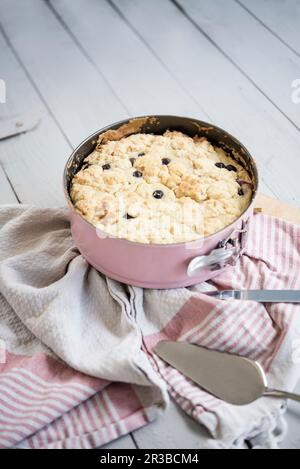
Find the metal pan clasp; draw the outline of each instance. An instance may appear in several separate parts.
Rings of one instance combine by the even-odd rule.
[[[195,275],[200,271],[205,270],[215,271],[224,269],[228,265],[235,265],[240,256],[242,255],[246,245],[248,233],[249,219],[242,222],[242,227],[238,230],[235,229],[227,238],[219,243],[217,248],[210,252],[210,254],[196,257],[190,261],[187,270],[187,274],[190,278]]]

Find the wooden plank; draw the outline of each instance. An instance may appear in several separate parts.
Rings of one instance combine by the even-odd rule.
[[[85,96],[91,94],[91,86],[82,86],[82,76],[72,77],[72,88],[68,83],[69,70],[74,68],[74,59],[77,65],[83,61],[89,65],[89,74],[91,70],[91,64],[85,56],[79,60],[77,56],[82,54],[54,17],[49,21],[46,11],[39,5],[35,10],[35,25],[30,25],[31,18],[30,14],[31,10],[24,7],[26,16],[20,16],[21,12],[17,13],[20,8],[13,8],[14,1],[8,2],[4,1],[0,5],[1,21],[12,40],[13,46],[22,57],[22,61],[33,77],[35,85],[46,101],[50,111],[56,115],[63,116],[59,123],[69,140],[76,142],[90,133],[92,129],[88,123],[91,119],[81,119],[81,110],[86,108]],[[61,52],[64,62],[64,69],[60,68],[59,79],[57,83],[51,84],[50,76],[55,83],[57,73],[53,71],[53,66],[49,56],[54,61],[57,54],[57,49],[60,45],[59,38],[63,37],[63,44],[67,44],[66,53]],[[102,92],[98,93],[98,89],[93,89],[95,101],[89,104],[88,112],[91,117],[92,113],[95,121],[99,122],[98,126],[104,124],[104,116],[100,124],[96,97],[101,101]],[[266,168],[262,179],[268,179],[263,189],[277,196],[279,196],[277,186],[272,187],[272,174],[268,175]],[[38,59],[41,45],[32,50],[33,45],[42,43],[39,39],[45,33],[52,40],[42,41],[46,50],[44,51],[47,61]],[[178,113],[189,99],[184,97],[178,102]],[[63,98],[58,100],[56,96],[58,88]],[[96,80],[95,75],[99,76],[96,70],[92,70],[93,80]],[[108,124],[110,118],[107,113],[105,123]],[[126,83],[132,82],[131,77],[127,77]],[[131,99],[127,98],[126,105],[130,105]],[[164,100],[163,95],[159,92],[158,97]],[[30,5],[35,6],[34,0],[30,0]],[[107,61],[102,68],[109,68]],[[182,96],[177,92],[178,99]],[[19,25],[21,17],[23,21]],[[48,78],[44,79],[46,74]],[[70,67],[67,65],[71,62]]]
[[[274,103],[300,128],[300,118],[299,107],[292,102],[291,95],[291,85],[294,80],[299,77],[300,69],[300,57],[282,43],[240,5],[233,0],[212,0],[208,2],[200,2],[196,0],[177,0],[184,10],[211,39],[262,91]]]
[[[27,43],[23,36],[23,40],[19,42],[15,40],[13,36],[14,45],[18,47],[17,48],[18,52],[22,54],[22,59],[32,74],[34,72],[35,79],[39,87],[41,92],[45,95],[45,98],[49,104],[55,111],[59,111],[60,115],[68,115],[68,121],[64,123],[65,122],[59,122],[62,126],[68,137],[72,139],[72,135],[74,134],[74,129],[76,128],[79,135],[86,135],[91,132],[91,129],[87,130],[85,125],[86,121],[84,121],[80,130],[78,122],[73,126],[73,119],[69,114],[65,112],[66,108],[61,101],[57,101],[54,93],[45,88],[43,79],[40,79],[40,76],[44,77],[44,74],[53,74],[51,64],[40,62],[36,60],[32,71],[32,64],[31,60],[28,61],[24,59],[23,55],[24,49],[27,45],[26,53],[28,54],[30,59],[32,54],[27,51],[28,47],[31,51],[31,43],[27,44]],[[77,90],[83,87],[80,79],[78,84],[73,86],[73,90],[68,90],[66,94],[72,95],[73,92],[74,95],[69,97],[72,103],[76,103],[76,110],[74,110],[75,115],[78,110],[85,106],[84,97],[78,95]],[[5,24],[8,30],[13,34],[14,30],[17,26],[18,18],[15,18],[16,24],[12,21],[13,18],[7,13],[7,9],[4,9],[5,17],[2,14],[2,20]],[[55,52],[57,44],[56,45],[56,39],[54,44],[48,44],[47,49],[48,56],[52,56]],[[41,24],[46,21],[41,17],[38,22],[39,26],[38,30],[35,33],[35,43],[38,43],[38,37],[39,39]],[[90,115],[94,111],[95,120],[98,120],[98,112],[97,107],[95,102],[94,104],[90,106],[89,111]],[[269,180],[266,184],[270,189],[270,193],[277,195],[279,194],[272,189]],[[56,36],[53,25],[51,21],[51,27],[50,31],[53,37],[57,37]],[[127,99],[126,104],[130,105],[129,104],[133,99]],[[30,32],[30,39],[33,35],[33,27]],[[132,79],[126,81],[127,85],[132,82]],[[61,83],[60,89],[63,90],[65,86]],[[4,21],[8,15],[9,22],[8,23]],[[162,94],[158,94],[161,99],[163,102]],[[182,99],[181,103],[187,101],[187,99]],[[76,142],[78,142],[77,138],[73,137]],[[178,105],[178,109],[184,105]],[[24,32],[26,38],[26,27]],[[75,52],[72,56],[72,61],[73,59],[75,54]],[[68,42],[68,47],[71,48],[71,47]],[[267,190],[267,187],[264,187],[264,190]],[[38,13],[36,9],[36,17]],[[57,26],[60,32],[59,25]],[[52,48],[55,48],[53,53]],[[47,25],[45,25],[46,30],[47,29]],[[97,93],[95,89],[95,96]],[[66,58],[64,62],[67,62]],[[180,96],[178,93],[178,99]],[[86,24],[89,25],[88,21]],[[59,36],[61,34],[56,34]],[[75,79],[72,80],[75,82]],[[63,91],[60,92],[63,94]],[[271,180],[271,174],[270,177]]]
[[[281,449],[300,449],[300,434],[299,429],[300,423],[299,425],[300,419],[300,408],[299,403],[294,402],[290,401],[289,403],[288,410],[286,416],[288,424],[287,434],[284,440],[281,445]],[[300,380],[295,390],[296,393],[300,394]]]
[[[15,195],[13,190],[5,173],[1,166],[0,167],[0,204],[9,204],[18,203],[18,201],[16,195]]]
[[[197,422],[188,417],[174,402],[171,402],[169,408],[163,416],[147,426],[146,426],[133,434],[140,448],[145,449],[174,449],[178,448],[182,449],[191,448],[202,448],[206,443],[208,434],[204,428],[200,426]]]
[[[118,7],[134,29],[140,34],[159,58],[163,62],[178,80],[199,102],[215,123],[226,129],[238,137],[252,151],[260,165],[263,180],[277,197],[291,203],[300,201],[300,188],[296,174],[299,173],[300,163],[296,156],[299,150],[300,134],[293,126],[231,62],[202,34],[192,25],[171,2],[163,0],[154,0],[150,2],[140,2],[136,0],[113,0],[114,4]],[[283,157],[285,163],[281,164]]]
[[[134,433],[134,437],[138,444],[139,448],[146,449],[195,449],[218,448],[219,442],[212,439],[204,427],[188,416],[171,400],[169,408],[161,418],[146,426]]]
[[[300,17],[300,0],[239,0],[239,3],[245,7],[260,21],[267,27],[278,37],[295,52],[300,55],[300,43],[299,39]]]
[[[51,0],[51,4],[61,20],[75,37],[86,54],[105,78],[109,82],[120,99],[124,102],[131,115],[158,114],[182,114],[209,119],[198,103],[177,82],[164,66],[114,9],[106,2],[100,2],[96,0],[90,0],[87,9],[85,0],[75,0],[71,2],[64,0]],[[95,33],[97,29],[97,41],[95,41]],[[84,15],[85,21],[81,21]]]
[[[140,37],[124,22],[122,18],[108,3],[95,0],[90,0],[87,10],[85,0],[75,0],[71,3],[64,0],[51,0],[51,4],[64,24],[70,29],[82,48],[105,77],[112,85],[117,93],[125,103],[126,107],[135,115],[157,113],[172,114],[172,113],[193,116],[206,120],[211,120],[210,116],[202,109],[197,100],[190,97],[189,93],[180,87],[177,82],[165,67],[151,51]],[[262,190],[270,195],[274,195],[274,191],[262,180]],[[94,41],[94,30],[101,24],[97,34],[98,41]],[[84,13],[86,21],[80,21]],[[120,80],[120,68],[122,72],[122,80]],[[108,45],[106,40],[109,35],[110,39]],[[105,43],[105,47],[100,46]]]
[[[33,131],[0,142],[0,162],[5,166],[5,170],[21,202],[43,206],[51,206],[64,203],[62,187],[62,173],[66,158],[70,153],[71,149],[41,100],[1,34],[0,36],[1,74],[7,84],[7,104],[0,104],[0,118],[4,120],[28,111],[40,114],[42,118],[41,124]]]
[[[136,449],[136,447],[131,436],[127,435],[115,440],[108,444],[101,447],[101,449],[113,450],[130,449]]]
[[[74,42],[74,41],[61,25],[46,3],[39,0],[29,0],[22,2],[15,0],[3,0],[0,4],[0,20],[3,28],[11,39],[13,47],[21,58],[23,63],[40,93],[47,102],[50,112],[52,113],[72,145],[76,145],[88,135],[108,123],[126,117],[128,113],[108,84]]]

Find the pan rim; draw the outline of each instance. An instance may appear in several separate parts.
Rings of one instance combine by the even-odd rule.
[[[249,205],[235,221],[220,230],[205,237],[201,237],[191,241],[186,241],[178,243],[144,243],[137,241],[132,241],[125,238],[117,237],[109,234],[102,230],[100,231],[105,234],[105,238],[108,238],[117,241],[125,242],[131,245],[136,245],[150,248],[152,247],[167,248],[188,246],[189,249],[193,249],[193,245],[206,242],[216,237],[220,237],[221,233],[233,229],[238,223],[249,211],[254,204],[258,193],[259,185],[259,174],[256,162],[255,160],[249,151],[238,139],[228,132],[212,123],[200,120],[191,117],[165,114],[158,114],[156,115],[146,115],[130,117],[108,125],[94,132],[86,138],[73,150],[66,163],[63,173],[63,182],[64,194],[69,207],[71,207],[75,212],[85,223],[96,231],[100,229],[84,218],[82,214],[76,210],[69,193],[67,182],[67,172],[76,154],[88,141],[117,126],[120,126],[134,120],[141,119],[146,119],[175,118],[197,123],[197,125],[212,127],[219,132],[224,134],[238,145],[248,157],[251,162],[256,180],[256,186],[253,192],[251,203]]]

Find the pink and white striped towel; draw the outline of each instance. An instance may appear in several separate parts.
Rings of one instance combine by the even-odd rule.
[[[235,407],[222,402],[206,393],[153,354],[153,346],[162,339],[186,341],[256,359],[265,367],[271,386],[293,390],[300,374],[300,306],[276,304],[267,307],[253,302],[219,301],[206,296],[201,291],[213,288],[300,288],[300,227],[258,214],[254,219],[246,253],[235,268],[230,268],[213,282],[190,288],[161,291],[129,287],[104,277],[89,266],[72,244],[66,210],[35,209],[25,206],[3,206],[0,210],[0,448],[91,448],[100,446],[153,420],[166,408],[169,394],[191,416],[205,426],[214,438],[207,439],[207,447],[237,447],[242,440],[251,439],[256,446],[266,447],[277,444],[273,432],[284,409],[282,401],[266,398],[244,407]]]

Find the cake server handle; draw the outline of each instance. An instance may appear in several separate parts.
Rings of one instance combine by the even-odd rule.
[[[284,399],[289,399],[298,402],[300,402],[300,395],[293,393],[288,392],[274,389],[266,388],[266,390],[264,394],[264,396],[269,397],[274,397]]]

